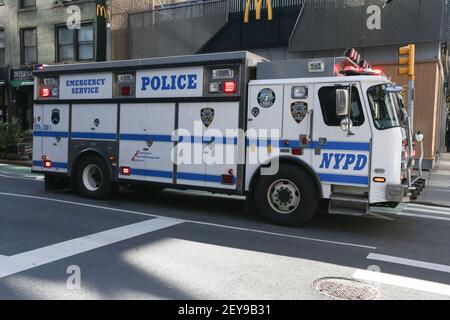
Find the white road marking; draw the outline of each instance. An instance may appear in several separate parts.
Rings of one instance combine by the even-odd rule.
[[[444,284],[422,280],[417,279],[413,278],[400,276],[384,273],[372,271],[364,270],[357,270],[353,275],[353,279],[359,280],[378,283],[411,289],[421,291],[443,295],[450,296],[450,286]]]
[[[373,250],[377,250],[377,247],[365,245],[344,242],[340,242],[322,239],[313,238],[266,231],[262,230],[238,227],[192,220],[181,220],[181,221],[194,224],[209,226],[233,230],[244,231],[275,236],[298,239],[301,240],[316,242],[338,245],[361,248]],[[169,217],[135,211],[95,205],[71,201],[62,200],[51,198],[10,193],[0,192],[0,195],[13,197],[24,198],[47,201],[58,203],[68,204],[111,211],[116,212],[125,213],[149,217],[156,218],[171,218]]]
[[[164,218],[165,219],[158,218],[117,228],[75,239],[38,249],[15,255],[0,263],[0,278],[2,278],[15,274],[50,263],[103,247],[132,238],[183,223],[183,220]]]
[[[403,258],[392,256],[372,253],[368,255],[367,259],[387,262],[409,266],[425,269],[443,272],[450,273],[450,266],[445,265],[426,262],[422,261]]]

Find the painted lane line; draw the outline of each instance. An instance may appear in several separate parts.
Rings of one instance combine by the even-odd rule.
[[[376,247],[365,245],[351,243],[334,241],[322,239],[305,237],[279,233],[261,230],[248,228],[237,227],[226,225],[196,221],[186,220],[186,222],[195,224],[215,227],[228,229],[232,230],[243,231],[262,234],[290,238],[309,241],[337,245],[355,247],[359,248],[368,249],[376,248]]]
[[[103,247],[129,239],[156,231],[174,226],[184,222],[176,219],[160,219],[158,218],[121,227],[75,239],[49,246],[30,251],[9,257],[6,261],[0,263],[0,278],[2,278],[44,265],[67,258]]]
[[[199,221],[191,220],[180,220],[187,223],[188,223],[234,230],[263,234],[296,239],[301,240],[345,246],[354,247],[372,250],[377,250],[377,247],[373,246],[352,243],[333,241],[329,240],[306,237],[273,232],[256,229],[245,228]],[[89,204],[77,202],[44,197],[26,195],[0,192],[0,196],[6,196],[39,200],[72,205],[104,210],[122,213],[125,213],[154,218],[171,218],[169,217],[135,211],[103,206]]]
[[[354,279],[363,281],[379,283],[389,285],[411,289],[426,292],[448,296],[450,296],[450,286],[444,284],[411,278],[384,273],[372,271],[364,270],[357,270],[353,275]]]
[[[445,265],[426,262],[422,261],[403,258],[392,256],[372,253],[368,255],[367,259],[380,261],[409,266],[414,267],[431,270],[443,272],[450,273],[450,266]]]

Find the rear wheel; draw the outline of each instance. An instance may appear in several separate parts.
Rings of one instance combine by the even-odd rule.
[[[111,193],[111,174],[105,162],[99,156],[93,155],[89,155],[81,160],[77,167],[75,179],[77,189],[80,193],[82,195],[89,198],[100,199],[106,198]]]
[[[261,176],[256,187],[255,194],[258,211],[264,218],[274,223],[282,225],[298,225],[305,224],[313,218],[317,210],[319,202],[319,195],[317,191],[316,183],[312,177],[306,172],[300,168],[294,165],[287,164],[281,166],[277,175],[271,176]]]

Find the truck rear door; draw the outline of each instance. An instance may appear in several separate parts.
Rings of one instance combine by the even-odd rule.
[[[34,109],[34,139],[33,162],[33,169],[40,170],[51,172],[67,173],[68,167],[68,151],[69,129],[69,105],[45,104],[47,105],[36,105]]]

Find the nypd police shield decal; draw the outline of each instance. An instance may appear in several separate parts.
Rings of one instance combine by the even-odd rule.
[[[307,114],[308,110],[308,106],[306,103],[302,102],[296,102],[291,105],[291,113],[294,120],[299,124],[303,121]]]
[[[201,119],[206,128],[208,128],[212,123],[214,119],[215,114],[215,110],[211,108],[203,108],[201,111]]]

